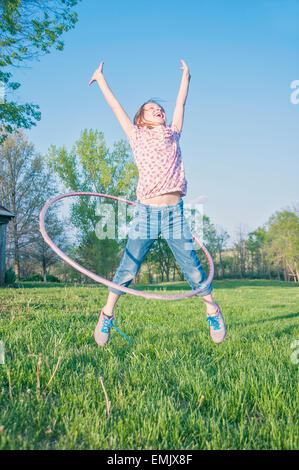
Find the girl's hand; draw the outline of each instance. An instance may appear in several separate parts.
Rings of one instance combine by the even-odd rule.
[[[96,69],[89,83],[89,85],[93,83],[94,81],[98,81],[97,80],[102,74],[103,66],[104,62],[101,62],[98,69]]]
[[[190,77],[189,69],[186,63],[181,59],[182,67],[179,68],[184,71],[182,75],[180,87],[177,97],[176,104],[174,112],[172,121],[172,125],[176,127],[179,133],[181,132],[183,123],[184,111],[185,104],[188,92]]]
[[[181,60],[182,65],[183,66],[179,68],[184,71],[182,72],[187,75],[189,75],[189,69],[187,65],[184,60]]]

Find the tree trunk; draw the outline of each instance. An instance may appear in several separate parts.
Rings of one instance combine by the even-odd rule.
[[[272,279],[271,275],[271,271],[272,270],[268,269],[268,276],[270,281]]]
[[[284,277],[284,281],[287,282],[288,281],[288,277],[287,272],[285,264],[283,268]]]
[[[219,251],[219,255],[220,267],[221,271],[222,275],[221,273],[222,278],[224,278],[224,269],[222,257],[222,253],[220,249]]]
[[[3,286],[5,281],[5,259],[6,239],[6,229],[7,225],[6,223],[2,224],[1,222],[0,227],[0,286]]]
[[[152,273],[151,266],[150,262],[147,263],[148,277],[148,281],[150,285],[153,281],[153,277]]]
[[[43,282],[46,283],[47,281],[47,277],[46,264],[46,260],[44,256],[42,261],[43,277]]]
[[[17,222],[18,221],[14,220],[13,227],[14,251],[14,269],[16,276],[16,280],[19,281],[20,279],[20,259],[19,240],[17,230]]]

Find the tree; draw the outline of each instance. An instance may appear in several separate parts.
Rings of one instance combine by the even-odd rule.
[[[211,222],[209,217],[204,215],[203,218],[203,237],[204,245],[206,246],[212,257],[214,257],[217,252],[218,248],[217,232],[215,227]]]
[[[255,274],[259,277],[263,277],[266,273],[265,252],[266,235],[266,231],[264,227],[259,227],[255,231],[248,233],[248,238],[245,243],[247,249],[250,254],[251,260],[250,259],[251,265],[251,275],[254,276]],[[271,277],[270,272],[268,270],[269,277]]]
[[[266,256],[269,263],[275,268],[283,271],[285,281],[292,279],[297,282],[299,282],[299,218],[295,213],[288,211],[280,211],[282,212],[277,212],[269,219],[268,224],[266,252]]]
[[[7,235],[7,255],[11,257],[18,280],[24,274],[22,271],[22,263],[24,266],[24,259],[28,259],[32,245],[38,242],[41,238],[38,228],[39,213],[43,206],[47,197],[54,193],[54,185],[43,164],[42,158],[35,150],[33,144],[29,143],[23,135],[22,131],[18,131],[8,137],[0,147],[0,202],[9,208],[16,215],[8,226]]]
[[[238,264],[237,270],[239,271],[239,274],[241,278],[246,277],[247,255],[246,240],[247,234],[244,227],[240,225],[237,230],[237,239],[234,246],[235,251],[237,256]]]
[[[0,88],[8,94],[10,90],[15,90],[20,87],[20,83],[11,81],[12,73],[4,70],[5,67],[21,67],[26,62],[50,52],[51,47],[56,46],[56,50],[63,51],[64,44],[60,38],[63,33],[73,28],[78,19],[76,14],[70,10],[81,0],[1,0],[0,5]],[[19,104],[13,101],[7,101],[5,96],[0,103],[0,144],[17,128],[29,128],[41,119],[41,114],[38,110],[39,106],[31,103]]]
[[[211,222],[209,217],[204,214],[202,219],[203,225],[203,238],[202,242],[207,249],[211,256],[215,263],[215,259],[217,251],[217,235],[215,226]],[[202,251],[195,242],[193,242],[197,255],[200,259],[204,269],[207,270],[208,268],[208,263],[205,256],[204,257]]]
[[[75,254],[79,263],[89,270],[94,272],[101,273],[102,277],[111,280],[118,265],[118,256],[119,247],[117,241],[108,239],[99,240],[94,231],[90,231],[82,236],[79,246],[75,248]]]
[[[172,252],[166,240],[160,234],[159,236],[152,246],[146,258],[147,265],[151,264],[157,267],[161,274],[162,283],[165,279],[168,283],[170,279],[170,272],[174,267],[176,263]],[[148,265],[148,269],[149,279],[150,279],[152,273]]]
[[[221,273],[222,278],[224,277],[225,269],[225,263],[223,259],[223,252],[226,247],[228,241],[230,237],[228,233],[222,228],[219,228],[216,233],[217,255],[218,253],[219,258],[219,262]]]
[[[57,175],[67,191],[76,192],[95,192],[118,196],[128,199],[135,198],[135,191],[137,183],[137,170],[127,144],[122,140],[114,144],[112,151],[107,148],[103,132],[84,129],[69,153],[64,147],[58,148],[51,145],[46,158],[51,168]],[[111,272],[120,258],[120,250],[123,246],[123,240],[116,242],[116,237],[119,226],[117,216],[115,220],[115,237],[109,238],[99,238],[95,232],[98,218],[108,204],[112,206],[114,213],[118,215],[118,203],[110,199],[91,198],[87,196],[80,196],[71,207],[71,221],[78,230],[78,257],[94,271],[100,271],[103,275]]]
[[[37,268],[42,274],[43,278],[43,282],[47,282],[47,276],[49,268],[59,262],[60,258],[44,240],[39,230],[39,226],[37,223],[36,228],[37,237],[36,235],[34,242],[30,244],[27,253],[27,255],[31,261],[31,264],[36,263]],[[66,226],[60,222],[55,212],[57,209],[50,207],[47,212],[45,219],[45,224],[47,233],[51,239],[64,253],[70,246],[65,233]],[[38,224],[38,219],[36,221]]]

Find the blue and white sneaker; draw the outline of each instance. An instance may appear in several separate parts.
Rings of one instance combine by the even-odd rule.
[[[96,343],[100,346],[104,346],[108,344],[110,337],[111,327],[113,326],[112,322],[114,318],[114,315],[110,316],[104,314],[102,309],[97,325],[94,332],[94,336]]]
[[[222,313],[218,304],[215,305],[217,305],[217,309],[215,313],[211,314],[207,314],[207,321],[209,322],[210,330],[210,335],[214,343],[219,343],[223,341],[225,339],[226,335],[226,328],[222,314]]]
[[[105,314],[102,309],[97,325],[94,332],[94,336],[96,343],[100,346],[106,346],[108,343],[110,338],[111,328],[112,326],[127,339],[130,343],[134,344],[132,340],[126,335],[115,325],[116,321],[114,315],[109,316]]]

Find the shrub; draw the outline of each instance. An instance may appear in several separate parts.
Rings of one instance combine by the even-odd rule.
[[[20,279],[21,281],[34,282],[42,282],[43,280],[43,276],[40,274],[38,273],[31,276],[22,278]],[[50,274],[48,275],[47,276],[47,282],[55,282],[59,283],[61,281],[55,276]]]
[[[16,279],[16,277],[15,273],[12,268],[11,266],[5,273],[5,283],[8,284],[14,284]]]
[[[47,274],[47,282],[58,282],[59,284],[60,280],[60,279],[53,275],[49,274],[48,276]]]
[[[35,274],[29,277],[22,278],[21,281],[33,281],[38,282],[43,281],[43,276],[42,278],[41,274]]]

